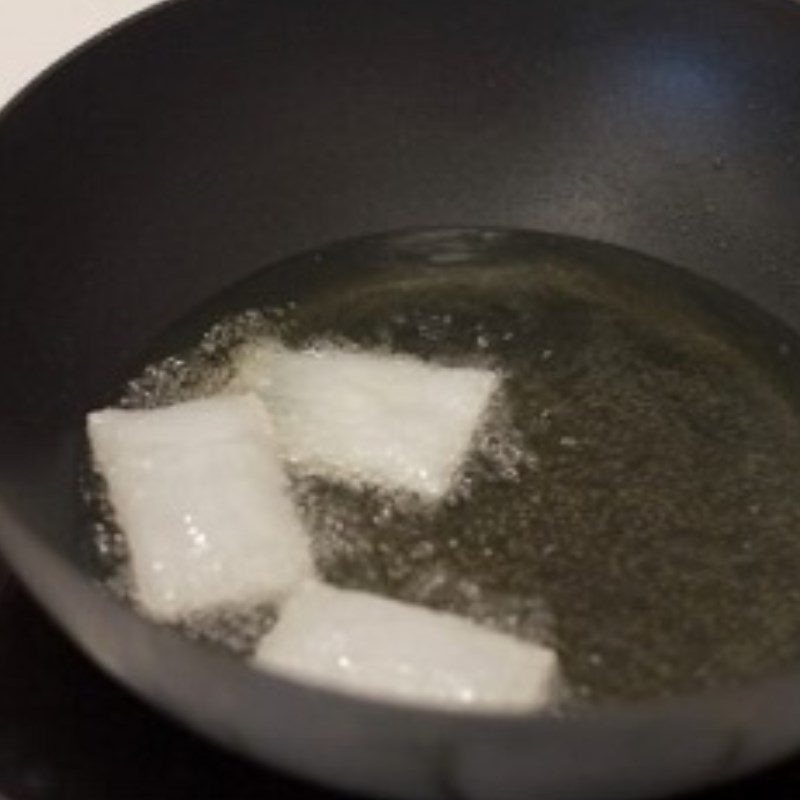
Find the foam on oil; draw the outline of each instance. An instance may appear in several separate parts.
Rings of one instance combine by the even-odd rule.
[[[293,491],[313,538],[317,567],[328,581],[458,613],[516,635],[555,646],[575,700],[639,699],[739,681],[800,662],[800,388],[791,376],[796,342],[788,332],[729,294],[668,267],[629,255],[549,238],[531,244],[524,237],[509,247],[489,235],[454,240],[416,239],[413,247],[370,240],[295,260],[286,268],[267,271],[175,328],[159,345],[157,357],[121,393],[125,407],[155,407],[223,390],[232,375],[239,345],[266,336],[298,348],[324,343],[419,356],[443,364],[484,366],[501,372],[504,381],[454,489],[440,505],[421,504],[410,496],[292,472]],[[275,618],[271,609],[230,609],[185,622],[183,632],[246,655]],[[97,537],[117,589],[126,588],[124,538],[111,521],[99,484],[91,488]]]

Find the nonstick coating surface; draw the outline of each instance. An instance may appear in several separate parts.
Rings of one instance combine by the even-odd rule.
[[[0,355],[5,372],[0,404],[0,490],[6,552],[34,590],[104,667],[174,713],[238,749],[326,781],[416,795],[520,796],[550,789],[572,797],[651,793],[722,777],[787,751],[800,741],[799,681],[753,688],[732,703],[709,699],[609,722],[519,725],[398,711],[316,693],[243,671],[148,626],[103,598],[44,543],[77,562],[81,545],[70,520],[74,503],[59,433],[106,397],[127,366],[162,327],[234,281],[288,254],[364,233],[436,225],[532,228],[598,239],[654,255],[718,280],[800,328],[800,10],[788,0],[718,0],[438,2],[429,0],[186,0],[167,6],[93,45],[15,103],[0,125]]]
[[[151,800],[295,800],[354,800],[344,795],[295,781],[271,770],[265,770],[211,746],[199,738],[160,717],[108,680],[76,651],[0,566],[0,645],[4,691],[0,711],[0,737],[4,745],[0,760],[0,796],[7,800]],[[684,800],[796,800],[800,787],[800,758],[786,764],[723,788],[686,796]],[[113,736],[104,736],[102,753],[97,753],[98,723],[113,728]],[[130,754],[148,751],[144,770],[142,760]],[[47,677],[42,679],[42,664],[48,664]]]

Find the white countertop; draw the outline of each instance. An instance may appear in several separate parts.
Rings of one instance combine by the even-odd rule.
[[[0,106],[4,105],[14,94],[50,64],[90,37],[131,14],[155,4],[157,0],[0,0]]]

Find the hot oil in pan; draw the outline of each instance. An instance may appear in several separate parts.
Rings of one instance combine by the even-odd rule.
[[[503,389],[449,500],[434,508],[424,508],[405,497],[294,475],[295,493],[314,536],[317,563],[328,581],[466,615],[520,636],[546,640],[556,647],[575,702],[638,699],[732,683],[800,662],[800,391],[793,334],[734,296],[677,270],[630,253],[559,238],[519,234],[463,233],[364,240],[294,260],[236,288],[169,333],[157,351],[179,355],[156,361],[125,389],[124,403],[133,406],[159,405],[213,391],[228,380],[231,348],[252,336],[270,334],[295,347],[323,340],[418,355],[441,363],[486,365],[504,374]],[[269,625],[270,609],[256,609],[243,616],[188,621],[185,630],[245,653]],[[109,551],[108,528],[98,541]]]

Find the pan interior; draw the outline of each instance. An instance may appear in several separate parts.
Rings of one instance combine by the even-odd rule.
[[[293,487],[314,538],[317,562],[325,578],[340,586],[362,589],[465,615],[519,636],[545,640],[558,649],[574,705],[643,699],[738,682],[800,662],[800,387],[799,340],[790,330],[728,291],[671,266],[628,251],[566,237],[484,230],[410,232],[355,240],[274,265],[205,305],[156,341],[115,397],[130,406],[161,405],[212,391],[228,378],[234,347],[251,336],[271,334],[298,348],[322,341],[417,355],[446,364],[482,364],[503,373],[502,391],[450,498],[436,508],[423,507],[395,494],[294,474]],[[274,618],[269,609],[247,609],[186,621],[181,630],[245,656]],[[124,582],[124,545],[93,490],[91,509],[95,566],[117,587]]]

